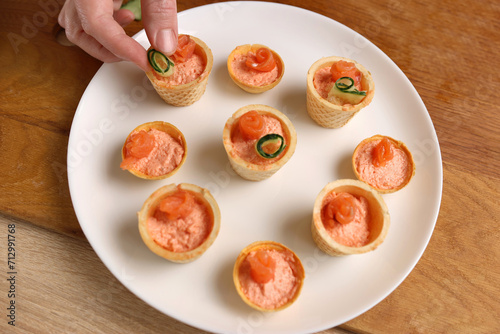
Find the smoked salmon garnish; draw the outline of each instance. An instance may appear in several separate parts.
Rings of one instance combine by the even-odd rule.
[[[239,129],[244,138],[251,140],[252,139],[259,139],[264,135],[265,131],[265,124],[264,119],[257,111],[253,110],[242,115],[239,120]]]
[[[194,196],[190,192],[183,190],[179,190],[171,195],[165,198],[161,201],[159,206],[159,210],[165,213],[170,220],[175,220],[181,218],[186,218],[193,209],[195,203]]]
[[[341,224],[347,224],[353,221],[355,217],[357,209],[356,202],[356,198],[352,195],[348,193],[340,193],[332,199],[333,200],[326,205],[324,215],[325,219],[328,224],[333,225],[337,222]]]
[[[349,77],[353,79],[355,87],[359,90],[361,90],[361,73],[356,67],[354,63],[341,60],[337,61],[339,62],[334,63],[331,67],[331,71],[333,82],[335,82],[339,79],[343,77]]]
[[[252,254],[247,257],[248,261],[250,265],[250,274],[252,279],[259,284],[263,284],[268,282],[274,278],[274,274],[276,266],[274,259],[264,250],[257,250]]]
[[[178,39],[178,45],[176,50],[174,54],[171,56],[175,63],[176,62],[184,62],[186,61],[193,55],[196,45],[195,41],[190,38],[190,36],[186,35],[180,35]]]
[[[127,140],[125,146],[124,159],[120,166],[123,169],[129,169],[138,159],[144,158],[148,156],[155,146],[155,141],[154,136],[150,134],[145,130],[142,130],[132,134]]]
[[[272,70],[277,66],[274,58],[271,51],[267,48],[259,48],[255,53],[250,50],[247,54],[247,58],[245,63],[247,67],[263,72],[268,72]]]
[[[375,167],[381,167],[385,166],[387,162],[391,160],[393,158],[394,154],[390,140],[387,138],[383,138],[374,148],[372,152],[372,162]]]

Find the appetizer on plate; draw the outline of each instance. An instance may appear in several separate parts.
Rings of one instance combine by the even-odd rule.
[[[282,79],[284,72],[284,63],[280,56],[274,51],[264,45],[256,44],[247,44],[236,47],[228,56],[227,63],[228,71],[231,78],[240,88],[250,93],[261,93],[275,87]]]
[[[352,158],[352,164],[354,172],[357,178],[371,186],[381,193],[391,193],[399,190],[406,186],[415,174],[415,164],[411,153],[404,143],[387,136],[375,135],[360,142],[354,151]]]
[[[322,127],[331,128],[338,128],[344,126],[357,113],[363,108],[369,105],[373,98],[375,90],[374,82],[369,71],[365,69],[362,65],[353,60],[347,58],[331,56],[320,59],[313,64],[310,68],[307,75],[307,111],[311,118]]]
[[[344,179],[335,181],[326,185],[318,195],[314,203],[312,225],[312,238],[320,249],[331,256],[339,256],[364,253],[375,250],[385,239],[390,225],[390,218],[388,209],[381,195],[368,185],[360,181]]]
[[[122,148],[122,160],[120,167],[136,176],[144,179],[153,180],[164,179],[176,173],[183,164],[187,155],[187,147],[185,139],[181,131],[171,124],[166,122],[158,121],[145,123],[137,127],[128,135]]]
[[[153,48],[149,48],[148,53],[148,59],[152,68],[146,74],[153,86],[162,99],[167,103],[176,106],[188,106],[199,100],[204,93],[208,82],[208,78],[213,66],[213,56],[211,51],[205,43],[199,39],[195,37],[187,35],[179,35],[178,46],[176,51],[173,55],[168,57]]]
[[[260,181],[270,177],[286,164],[295,152],[297,137],[295,129],[290,120],[282,113],[276,109],[266,105],[256,104],[246,106],[239,109],[227,120],[223,132],[223,143],[231,165],[235,172],[247,180]]]
[[[180,263],[191,262],[199,257],[212,245],[216,238],[220,228],[221,214],[217,203],[208,190],[192,184],[182,183],[178,185],[172,184],[164,186],[155,191],[145,202],[138,215],[140,235],[149,249],[156,254],[170,261]]]
[[[238,293],[245,303],[257,310],[270,312],[282,310],[295,302],[301,291],[305,277],[304,269],[300,260],[295,253],[285,246],[279,243],[271,241],[259,241],[249,245],[241,251],[235,263],[233,271],[233,280]]]

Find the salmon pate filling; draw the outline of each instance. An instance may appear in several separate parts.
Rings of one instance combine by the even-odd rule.
[[[392,146],[393,155],[392,159],[388,160],[384,166],[375,166],[373,163],[373,151],[377,145],[382,141],[380,140],[372,140],[363,145],[355,157],[355,165],[361,179],[372,186],[383,190],[396,188],[403,184],[411,173],[411,166],[407,154],[401,149],[393,145]]]
[[[152,177],[160,176],[167,174],[176,168],[181,162],[184,155],[184,149],[180,143],[181,139],[179,138],[175,139],[165,132],[154,129],[148,130],[148,134],[154,136],[154,146],[150,153],[145,157],[138,159],[130,164],[130,168]]]
[[[343,193],[330,192],[324,199],[322,205],[322,222],[329,236],[338,243],[350,247],[362,247],[369,243],[370,231],[370,213],[368,200],[363,197],[354,196],[355,210],[354,216],[351,222],[344,224],[334,221],[327,222],[326,215],[326,209],[328,205],[332,200]]]
[[[198,54],[194,53],[190,58],[183,62],[175,63],[174,67],[174,71],[172,75],[167,77],[162,76],[153,70],[153,72],[157,80],[158,80],[170,86],[174,86],[181,85],[189,83],[193,81],[201,75],[205,69],[206,64],[202,57]]]
[[[252,86],[264,86],[272,83],[279,77],[278,68],[276,65],[271,71],[265,72],[260,71],[250,68],[246,65],[247,55],[237,54],[232,61],[231,65],[233,69],[234,73],[236,77],[239,81]]]
[[[232,144],[237,155],[242,159],[253,164],[262,165],[269,165],[280,159],[281,156],[285,153],[286,149],[279,155],[275,158],[267,159],[258,154],[255,147],[258,139],[246,139],[239,129],[239,119],[233,126],[231,138]],[[264,136],[268,134],[277,134],[283,137],[287,145],[287,139],[285,135],[281,121],[274,117],[266,115],[261,115],[263,119],[265,129],[263,135]]]
[[[339,105],[349,105],[349,103],[346,103],[340,99],[333,96],[329,97],[330,91],[335,84],[335,82],[332,77],[332,72],[331,74],[332,65],[327,67],[321,68],[314,73],[313,81],[314,87],[319,95],[323,98],[334,104]]]
[[[242,291],[247,298],[253,303],[261,308],[270,310],[278,308],[293,299],[300,285],[300,281],[297,277],[297,264],[293,253],[287,250],[281,251],[270,249],[265,251],[275,264],[274,277],[266,283],[258,283],[251,277],[251,265],[248,258],[254,256],[257,251],[250,252],[240,265],[238,276],[241,285]]]
[[[187,252],[200,246],[208,237],[213,227],[213,218],[206,204],[194,195],[194,200],[188,214],[172,219],[169,214],[157,208],[152,216],[147,219],[147,227],[149,234],[154,241],[156,243],[168,251],[177,252]]]

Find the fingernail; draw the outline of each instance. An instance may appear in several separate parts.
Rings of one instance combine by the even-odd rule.
[[[168,55],[172,54],[175,52],[177,43],[177,38],[173,30],[171,29],[164,29],[159,31],[158,32],[155,40],[156,48],[157,48],[162,52]]]

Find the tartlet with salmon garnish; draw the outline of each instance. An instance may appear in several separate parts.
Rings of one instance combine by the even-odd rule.
[[[223,132],[223,143],[231,165],[237,174],[245,179],[253,181],[260,181],[270,177],[285,165],[295,152],[297,137],[295,129],[290,120],[282,113],[276,109],[266,105],[256,104],[246,106],[239,109],[227,120]]]
[[[279,243],[271,241],[258,241],[244,248],[240,253],[235,263],[233,271],[233,280],[237,291],[244,302],[253,308],[260,311],[269,312],[282,310],[288,307],[296,301],[300,294],[305,277],[305,272],[301,262],[297,255],[287,247]]]
[[[213,244],[220,230],[221,214],[217,203],[209,191],[192,184],[182,183],[178,185],[172,184],[164,186],[155,191],[144,203],[142,208],[138,213],[139,229],[142,239],[148,248],[154,253],[170,261],[180,263],[186,263],[197,259]]]
[[[152,69],[146,73],[153,86],[162,99],[168,104],[176,106],[188,106],[199,100],[205,92],[208,81],[213,65],[213,56],[209,47],[201,40],[195,37],[187,35],[179,35],[178,42],[178,47],[176,51],[173,55],[168,57],[153,48],[148,48],[148,59]]]
[[[355,174],[358,179],[368,184],[381,193],[390,193],[398,191],[408,185],[415,173],[415,164],[412,154],[404,143],[387,136],[375,135],[360,142],[354,151],[352,158],[352,166]]]
[[[164,179],[173,175],[178,171],[185,161],[187,154],[187,147],[185,139],[182,132],[173,125],[169,123],[160,121],[151,122],[145,123],[137,127],[128,135],[122,148],[122,161],[120,165],[122,169],[127,170],[134,175],[143,179],[154,180]]]
[[[312,238],[320,249],[331,256],[339,256],[364,253],[375,250],[384,240],[388,232],[390,221],[388,209],[381,195],[375,190],[361,181],[344,179],[331,182],[324,187],[315,200],[313,211],[312,226]]]
[[[362,109],[370,104],[373,98],[375,90],[375,86],[370,72],[363,66],[357,62],[348,58],[331,56],[320,59],[313,64],[310,68],[307,75],[307,109],[308,113],[313,120],[322,127],[331,128],[338,128],[344,126],[350,120]]]
[[[261,93],[271,89],[277,85],[282,79],[284,72],[284,63],[279,54],[264,45],[256,44],[247,44],[236,47],[228,56],[227,63],[228,71],[231,78],[240,88],[250,93]]]

